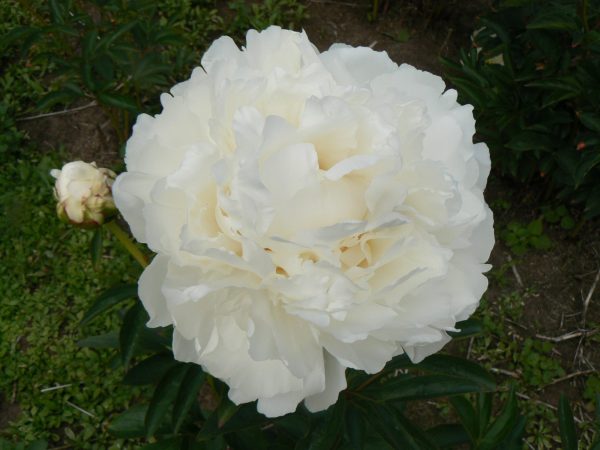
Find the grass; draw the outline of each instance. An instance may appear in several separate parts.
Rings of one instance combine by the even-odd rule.
[[[139,270],[132,258],[117,248],[111,239],[106,239],[102,259],[95,269],[92,265],[89,250],[91,233],[73,228],[59,222],[55,214],[48,169],[62,165],[58,155],[39,155],[33,151],[25,158],[13,160],[4,166],[0,180],[2,218],[0,222],[0,232],[3,238],[0,247],[0,286],[3,296],[0,312],[0,391],[4,403],[17,404],[21,414],[1,434],[14,441],[31,441],[43,439],[73,448],[124,448],[121,441],[108,436],[105,429],[113,414],[123,410],[140,395],[140,391],[119,384],[124,371],[110,369],[112,356],[111,352],[78,347],[77,341],[87,335],[101,333],[118,327],[120,320],[117,313],[103,316],[82,330],[78,324],[83,314],[100,291],[116,283],[131,282],[137,278]],[[67,385],[63,389],[43,390],[58,385]]]

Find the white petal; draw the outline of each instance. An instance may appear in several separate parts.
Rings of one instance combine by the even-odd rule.
[[[359,47],[355,48],[344,44],[333,44],[329,50],[321,54],[321,58],[326,67],[334,76],[337,82],[342,84],[357,85],[362,85],[367,83],[377,76],[386,73],[393,72],[398,67],[388,56],[386,52],[379,52],[367,47]]]
[[[150,319],[147,324],[148,327],[160,327],[170,325],[172,321],[166,305],[166,300],[161,289],[167,273],[167,269],[169,258],[163,255],[157,255],[145,269],[138,282],[138,295],[150,317]]]
[[[325,385],[325,390],[321,393],[310,396],[305,399],[305,405],[309,411],[314,412],[321,411],[326,409],[337,401],[340,392],[346,388],[345,367],[338,362],[335,358],[326,352],[324,352],[325,368],[325,374],[326,378]]]

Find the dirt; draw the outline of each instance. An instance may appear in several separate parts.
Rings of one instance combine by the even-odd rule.
[[[89,162],[95,161],[100,167],[115,166],[121,160],[118,150],[118,141],[109,120],[99,106],[87,107],[84,102],[75,104],[69,108],[75,112],[53,114],[31,120],[20,121],[19,125],[22,130],[26,131],[31,140],[37,144],[42,152],[61,151],[71,160],[81,160]],[[86,109],[75,110],[81,107]]]
[[[384,2],[376,20],[370,22],[367,17],[371,13],[368,2],[355,2],[319,0],[308,1],[308,12],[310,16],[303,26],[310,39],[322,52],[334,43],[339,42],[357,46],[368,46],[379,51],[385,50],[394,62],[411,64],[420,69],[441,74],[440,56],[449,56],[455,54],[461,44],[469,43],[469,36],[472,31],[474,17],[485,9],[487,2],[483,1],[463,2],[458,9],[456,1],[439,2],[435,7],[431,1],[411,1],[399,0],[393,1]]]
[[[9,401],[3,398],[0,392],[0,430],[6,428],[10,422],[15,420],[20,415],[21,410],[18,404],[14,403],[14,401]]]
[[[502,296],[511,292],[521,292],[526,300],[523,314],[518,323],[510,325],[512,335],[517,339],[540,336],[557,337],[600,323],[600,282],[589,304],[585,325],[582,318],[583,300],[588,294],[600,265],[600,228],[597,222],[587,222],[574,237],[556,226],[545,229],[554,244],[548,251],[529,251],[522,257],[509,261],[510,252],[499,239],[491,258],[493,267],[505,269],[500,281],[491,276],[491,285],[487,296],[492,305]],[[306,3],[310,17],[304,24],[304,29],[319,49],[324,50],[336,42],[372,47],[376,50],[385,50],[396,63],[409,63],[421,69],[441,74],[440,56],[453,56],[461,46],[469,46],[475,16],[486,9],[487,1],[460,2],[451,0],[445,2],[396,0],[380,1],[383,5],[377,20],[371,22],[367,19],[369,1],[313,0]],[[101,165],[113,165],[120,160],[116,138],[105,115],[97,106],[68,114],[62,114],[20,123],[32,139],[48,151],[62,147],[71,159],[96,160]],[[508,210],[496,213],[496,231],[500,230],[511,220],[527,223],[539,216],[540,190],[528,187],[526,196],[522,189],[493,176],[487,193],[490,204],[501,198],[511,203]],[[592,339],[582,336],[555,343],[554,354],[568,374],[600,368],[600,348]],[[560,392],[566,392],[573,401],[582,399],[585,376],[574,376],[569,379],[551,386],[538,393],[537,398],[556,406]],[[0,428],[18,413],[18,406],[3,402],[0,406]],[[425,423],[435,423],[434,415],[424,410],[420,415]]]

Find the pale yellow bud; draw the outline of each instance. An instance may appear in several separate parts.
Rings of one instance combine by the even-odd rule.
[[[57,200],[57,213],[60,219],[68,223],[84,228],[93,228],[103,224],[108,219],[115,215],[117,211],[112,196],[111,187],[116,177],[115,173],[109,169],[97,167],[95,163],[87,163],[80,161],[74,161],[64,165],[61,170],[53,169],[50,173],[56,179],[54,194]]]

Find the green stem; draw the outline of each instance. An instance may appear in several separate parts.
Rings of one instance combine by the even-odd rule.
[[[589,31],[588,13],[589,7],[589,0],[583,0],[582,3],[582,20],[585,32],[588,33]],[[586,38],[587,40],[587,35]]]
[[[119,241],[125,248],[134,258],[144,268],[148,266],[148,262],[146,257],[139,249],[136,245],[117,223],[115,220],[105,223],[105,225],[115,236]]]

